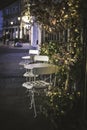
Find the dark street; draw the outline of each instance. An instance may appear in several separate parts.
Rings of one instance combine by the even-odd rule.
[[[26,91],[22,86],[22,84],[25,80],[22,75],[23,75],[24,71],[23,66],[20,66],[19,63],[21,61],[21,57],[28,53],[28,50],[26,49],[17,49],[19,48],[13,49],[15,48],[0,47],[0,129],[3,130],[39,130],[53,130],[53,129],[50,122],[43,116],[39,115],[35,119],[33,116],[33,110],[30,110],[28,105],[29,105],[28,99],[26,96],[25,91]]]
[[[0,0],[0,130],[87,130],[87,0],[30,0]]]
[[[22,65],[19,65],[19,64],[22,60],[22,58],[21,57],[28,54],[29,49],[21,48],[13,48],[2,46],[0,46],[0,130],[40,130],[56,130],[56,127],[53,127],[56,125],[53,125],[51,121],[41,114],[39,112],[38,115],[35,119],[34,116],[33,109],[30,110],[29,107],[29,97],[27,97],[26,93],[26,89],[22,87],[22,83],[25,82],[25,78],[23,76],[23,72],[24,74],[25,70]],[[62,123],[60,120],[57,125],[57,129],[63,130],[67,129],[68,130],[86,130],[87,128],[87,121],[82,120],[84,119],[79,118],[81,113],[79,111],[74,111],[74,113],[70,112],[70,117],[66,116]],[[78,116],[75,116],[76,115]]]

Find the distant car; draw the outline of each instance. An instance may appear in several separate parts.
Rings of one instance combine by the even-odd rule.
[[[22,47],[23,46],[22,43],[18,42],[17,41],[14,45],[14,47]]]

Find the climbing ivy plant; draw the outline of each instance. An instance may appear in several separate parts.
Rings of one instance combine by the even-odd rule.
[[[55,42],[50,42],[52,41],[42,44],[41,47],[40,54],[44,54],[49,56],[50,60],[50,63],[56,64],[58,67],[58,71],[56,76],[57,78],[56,86],[50,91],[48,91],[48,93],[44,100],[44,103],[42,104],[43,108],[43,113],[55,122],[60,116],[63,116],[70,112],[74,106],[74,101],[80,98],[80,93],[79,82],[81,78],[81,73],[82,53],[82,31],[80,15],[80,0],[66,0],[56,1],[52,0],[48,1],[49,0],[43,0],[45,1],[37,0],[39,1],[34,1],[34,5],[32,7],[31,5],[32,14],[36,16],[36,19],[38,23],[41,23],[46,31],[50,32],[60,32],[66,30],[67,30],[68,34],[67,35],[67,41],[60,44],[58,40],[55,44]],[[50,7],[49,5],[50,3]],[[33,8],[34,6],[34,10]]]

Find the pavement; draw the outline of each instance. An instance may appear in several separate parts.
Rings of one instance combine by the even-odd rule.
[[[87,119],[84,121],[80,116],[80,112],[79,115],[80,119],[72,118],[65,118],[64,122],[58,122],[58,125],[56,129],[50,120],[43,115],[39,113],[38,114],[38,115],[35,119],[33,113],[33,112],[34,111],[29,109],[29,97],[27,97],[26,93],[26,89],[22,87],[22,83],[25,82],[25,78],[23,76],[24,71],[25,73],[25,69],[20,65],[19,64],[21,61],[21,57],[28,54],[29,49],[33,47],[28,44],[29,43],[23,44],[23,47],[16,47],[9,45],[10,46],[6,45],[0,44],[0,130],[59,130],[57,129],[63,130],[67,129],[68,130],[87,130]],[[33,49],[35,49],[34,47]],[[72,114],[73,116],[73,113]],[[75,116],[75,113],[74,114]]]
[[[23,66],[20,66],[19,63],[21,61],[21,57],[27,54],[30,47],[28,44],[24,44],[22,48],[18,47],[7,46],[5,45],[0,46],[0,130],[54,130],[54,128],[50,121],[43,115],[42,114],[38,114],[38,115],[35,119],[34,117],[33,112],[34,111],[29,109],[29,97],[26,96],[26,89],[22,87],[22,83],[25,82],[25,78],[22,76],[25,71],[23,68]]]

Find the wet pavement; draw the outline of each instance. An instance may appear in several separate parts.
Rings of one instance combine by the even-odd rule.
[[[0,47],[0,130],[54,130],[53,126],[51,124],[44,116],[39,114],[35,119],[33,115],[33,110],[30,110],[29,107],[29,101],[25,94],[26,90],[26,89],[22,87],[22,84],[25,80],[26,79],[22,76],[25,71],[22,65],[21,67],[19,64],[21,61],[21,57],[27,54],[28,54],[29,47],[28,49],[14,48],[4,47]]]

